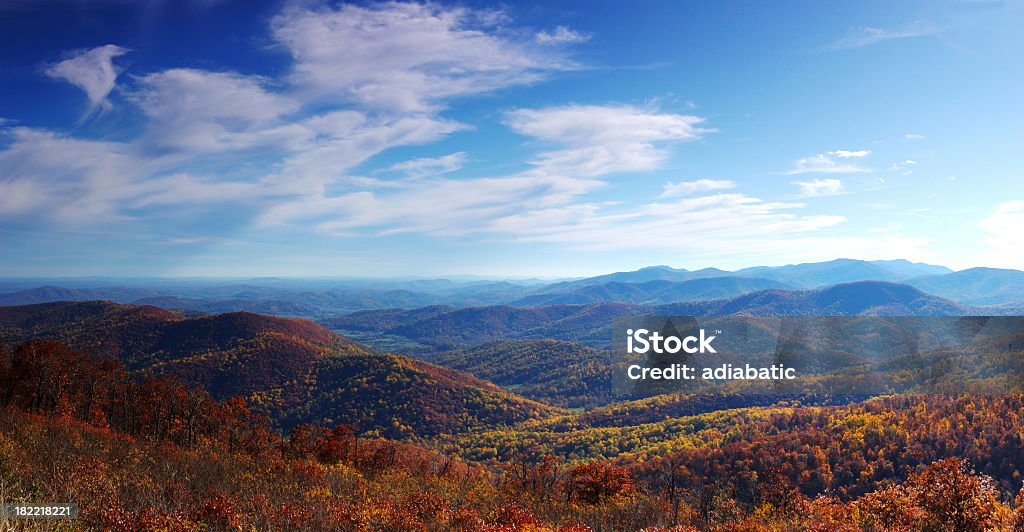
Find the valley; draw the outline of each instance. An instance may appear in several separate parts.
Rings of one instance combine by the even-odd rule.
[[[245,288],[249,295],[222,300],[163,295],[134,288],[29,289],[0,298],[114,297],[131,303],[85,299],[0,306],[0,345],[7,410],[0,419],[0,457],[40,448],[50,433],[88,443],[61,450],[54,460],[110,460],[123,453],[143,453],[155,465],[155,446],[172,445],[165,459],[196,471],[195,454],[226,457],[206,489],[191,480],[180,486],[193,497],[151,505],[124,499],[125,522],[217,522],[210,505],[229,504],[223,522],[279,523],[259,501],[269,493],[290,505],[319,501],[333,513],[295,514],[304,527],[354,522],[373,529],[452,528],[499,530],[500,526],[608,530],[680,525],[730,530],[761,521],[784,527],[838,526],[840,522],[907,524],[876,505],[906,504],[925,520],[937,510],[914,498],[924,475],[947,475],[990,504],[986,519],[1008,523],[1024,468],[1024,318],[1012,317],[1017,302],[967,293],[966,283],[954,301],[921,290],[947,275],[925,265],[840,263],[736,272],[653,269],[543,285],[477,284],[484,305],[438,303],[467,286],[431,281],[414,282],[435,291],[424,306],[374,308],[335,313],[312,296],[302,301],[286,290]],[[688,316],[685,326],[717,331],[713,345],[723,364],[772,364],[772,352],[797,365],[801,385],[785,392],[742,381],[723,381],[697,389],[623,386],[625,360],[612,336],[622,322],[647,316]],[[243,470],[264,469],[274,463],[257,486],[233,495]],[[284,488],[296,479],[304,486],[332,486],[323,497]],[[422,501],[414,493],[432,497],[429,507],[401,522],[399,516]],[[107,527],[113,516],[86,511],[88,522]],[[8,478],[23,487],[40,463]],[[269,315],[247,311],[207,312],[217,307],[274,309]],[[133,465],[131,473],[170,483],[158,474]],[[153,393],[179,398],[161,408]],[[372,486],[372,498],[357,496],[356,486]],[[138,410],[129,411],[122,397],[135,396]],[[768,492],[771,485],[787,491],[782,500]]]

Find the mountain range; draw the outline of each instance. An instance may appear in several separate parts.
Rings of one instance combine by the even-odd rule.
[[[925,293],[909,285],[874,281],[861,281],[812,290],[764,290],[726,299],[653,305],[606,302],[572,305],[548,305],[532,307],[513,307],[505,305],[463,308],[435,307],[409,310],[395,309],[359,312],[320,321],[328,328],[404,338],[419,345],[428,345],[439,351],[470,346],[493,340],[531,339],[551,339],[576,342],[599,348],[607,348],[610,342],[612,322],[617,318],[642,315],[709,316],[734,315],[775,316],[846,316],[869,315],[902,316],[946,316],[1012,314],[1007,308],[971,307]],[[364,342],[374,346],[378,337],[368,335],[363,337]]]
[[[930,293],[970,305],[1021,305],[1024,301],[1024,272],[1016,270],[987,268],[974,268],[943,275],[926,276],[909,279],[906,283]]]
[[[730,272],[713,268],[692,271],[660,266],[579,279],[545,282],[533,279],[522,281],[467,279],[295,279],[261,278],[231,282],[195,279],[124,280],[112,279],[52,280],[8,280],[0,283],[0,291],[7,287],[16,290],[0,294],[0,305],[17,305],[58,301],[109,300],[120,303],[157,306],[169,310],[186,310],[209,313],[246,311],[282,316],[321,319],[358,311],[397,308],[409,309],[435,306],[470,307],[505,305],[519,307],[608,302],[648,305],[726,299],[770,289],[809,290],[858,281],[878,281],[907,284],[963,305],[1001,307],[996,313],[1013,313],[1024,303],[1024,271],[977,268],[955,272],[944,267],[900,260],[874,261],[839,259],[833,261],[773,267],[754,267]]]

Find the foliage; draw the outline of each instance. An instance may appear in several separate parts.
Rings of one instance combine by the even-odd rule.
[[[547,417],[558,410],[508,393],[492,384],[452,370],[393,355],[374,353],[309,321],[239,313],[184,318],[152,307],[136,307],[105,302],[64,303],[0,308],[0,344],[16,345],[30,339],[56,340],[106,358],[122,360],[133,378],[170,378],[205,389],[216,401],[243,396],[252,410],[269,418],[274,426],[285,430],[298,423],[351,423],[361,432],[395,438],[427,438],[442,434],[495,428],[534,418]]]
[[[446,352],[427,357],[430,362],[464,371],[512,390],[523,396],[549,404],[573,408],[590,407],[608,403],[611,399],[612,353],[571,342],[551,340],[517,340],[488,342],[472,348]]]

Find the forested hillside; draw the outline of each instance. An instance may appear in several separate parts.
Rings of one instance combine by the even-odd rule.
[[[427,357],[431,362],[463,371],[495,383],[526,397],[550,404],[569,407],[591,407],[607,403],[612,399],[611,388],[613,355],[610,351],[591,348],[577,343],[553,340],[517,340],[488,342],[468,349],[450,351]]]
[[[101,302],[47,304],[0,308],[0,343],[14,346],[30,339],[52,339],[98,355],[122,361],[135,376],[171,377],[206,389],[217,401],[236,396],[245,397],[255,411],[269,416],[274,423],[286,428],[300,422],[354,422],[360,431],[398,437],[415,438],[502,425],[548,415],[554,409],[507,393],[494,385],[459,372],[394,355],[374,353],[307,320],[278,318],[246,313],[236,313],[186,318],[152,307],[137,307]]]
[[[1020,395],[991,398],[906,397],[837,408],[774,407],[731,410],[680,420],[691,427],[680,432],[665,424],[659,431],[675,435],[644,455],[619,447],[613,460],[559,456],[565,450],[540,441],[487,468],[410,444],[359,436],[351,425],[297,425],[284,438],[237,399],[218,403],[203,391],[162,378],[133,382],[120,362],[78,351],[56,342],[32,341],[2,353],[0,368],[0,498],[25,503],[73,500],[82,508],[76,526],[116,531],[209,529],[546,531],[819,529],[824,530],[1015,530],[1024,525],[1024,492],[1019,491],[1024,401]],[[603,442],[628,441],[634,437],[597,432]]]

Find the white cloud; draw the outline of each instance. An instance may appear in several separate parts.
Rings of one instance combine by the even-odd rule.
[[[901,162],[893,163],[889,168],[890,171],[904,176],[912,174],[912,167],[918,165],[917,161],[908,159]]]
[[[701,118],[662,113],[628,106],[609,105],[605,106],[573,106],[539,109],[521,109],[506,113],[505,122],[516,132],[550,143],[561,145],[562,149],[543,152],[533,162],[533,168],[511,175],[456,180],[433,175],[378,190],[355,190],[330,195],[324,185],[332,178],[322,172],[339,165],[324,163],[324,157],[318,155],[289,175],[288,186],[295,187],[294,180],[322,173],[302,187],[307,193],[271,207],[261,218],[261,222],[269,225],[301,221],[331,232],[343,233],[368,229],[384,234],[411,232],[452,235],[479,232],[496,218],[510,215],[528,208],[560,208],[568,206],[578,197],[607,183],[599,178],[612,172],[656,169],[667,155],[657,144],[697,139],[706,131],[696,126]],[[423,159],[399,164],[391,169],[419,171],[461,163],[462,155],[454,154],[445,160]]]
[[[841,164],[828,155],[824,154],[818,154],[814,156],[802,158],[794,162],[794,168],[783,173],[787,175],[794,175],[810,173],[832,174],[837,173],[841,174],[846,173],[862,173],[869,172],[871,170],[854,164]]]
[[[68,220],[101,219],[108,222],[118,210],[118,202],[124,193],[124,185],[151,168],[150,162],[137,156],[129,145],[122,143],[76,139],[46,131],[20,127],[9,131],[11,142],[0,154],[0,168],[5,169],[0,176],[0,190],[6,199],[0,203],[0,215],[39,213],[41,217]]]
[[[800,187],[800,195],[804,197],[829,196],[843,193],[844,189],[842,183],[839,179],[815,179],[810,181],[799,181],[791,183]]]
[[[260,198],[263,194],[258,185],[246,182],[237,182],[198,177],[187,174],[175,174],[169,176],[149,179],[126,186],[125,203],[133,209],[147,208],[157,206],[193,205],[207,203],[218,203],[226,201],[252,200]]]
[[[209,239],[205,237],[178,237],[174,238],[166,239],[165,243],[171,245],[190,245],[199,244],[208,241]]]
[[[340,97],[374,108],[407,111],[426,111],[449,98],[482,93],[509,86],[532,83],[555,71],[576,68],[576,64],[557,51],[540,47],[531,41],[520,40],[493,27],[504,19],[494,13],[430,4],[392,2],[366,7],[346,3],[338,8],[309,9],[292,6],[272,20],[274,38],[286,47],[295,60],[292,82],[324,98]]]
[[[293,72],[281,79],[181,68],[135,76],[121,92],[140,110],[145,126],[139,137],[121,142],[89,141],[42,130],[12,128],[12,141],[0,150],[0,215],[31,215],[80,225],[160,218],[152,213],[194,214],[196,209],[218,209],[218,222],[231,217],[261,225],[287,225],[339,234],[483,235],[591,249],[660,248],[705,256],[785,251],[794,255],[810,245],[816,254],[823,249],[866,249],[872,257],[886,255],[870,241],[824,234],[846,221],[842,216],[804,212],[806,205],[720,192],[737,186],[733,181],[705,179],[667,184],[656,201],[630,206],[597,201],[585,195],[612,182],[616,173],[655,170],[663,166],[674,143],[698,141],[710,132],[701,117],[660,111],[652,105],[570,105],[508,111],[502,118],[535,152],[526,170],[503,175],[447,175],[467,163],[465,152],[406,160],[388,168],[415,179],[358,177],[373,157],[393,147],[429,144],[469,127],[439,115],[452,99],[534,81],[577,66],[566,55],[564,46],[589,37],[563,27],[539,34],[502,27],[510,22],[503,13],[425,4],[383,4],[310,9],[294,5],[272,20],[273,37],[293,55]],[[867,151],[837,150],[796,162],[794,173],[867,172],[864,168],[835,161],[869,155]],[[814,196],[842,191],[840,180],[812,180]],[[198,244],[196,237],[174,231],[174,244]],[[877,245],[910,248],[917,243],[898,239]],[[104,102],[117,76],[95,93]]]
[[[394,117],[369,117],[362,113],[351,111],[336,111],[304,120],[295,126],[306,132],[296,148],[279,165],[279,170],[265,177],[264,182],[270,193],[280,196],[279,204],[267,211],[261,218],[263,223],[283,222],[288,220],[287,212],[303,217],[314,211],[303,207],[305,203],[325,195],[328,186],[345,182],[349,171],[385,150],[393,147],[423,144],[436,141],[453,132],[464,128],[461,124],[426,115],[414,115]]]
[[[200,177],[184,173],[162,174],[177,163],[176,158],[149,156],[132,143],[82,140],[43,130],[19,128],[13,132],[11,145],[0,153],[0,167],[7,170],[0,178],[0,216],[33,214],[38,220],[50,220],[77,226],[126,221],[135,218],[138,210],[161,206],[192,207],[201,204],[248,201],[263,197],[263,191],[253,183],[232,181],[216,177]]]
[[[458,152],[435,158],[417,158],[390,166],[389,170],[403,172],[414,178],[418,178],[430,175],[435,175],[452,172],[461,168],[466,161],[467,157],[466,152]]]
[[[701,117],[664,113],[627,105],[587,106],[572,105],[539,109],[518,109],[505,114],[505,123],[518,133],[565,146],[565,148],[541,153],[532,163],[550,172],[587,177],[592,177],[617,172],[650,170],[659,166],[667,156],[667,152],[655,144],[698,140],[712,130],[698,127],[705,120]]]
[[[488,229],[512,234],[525,241],[568,244],[579,248],[612,250],[641,248],[668,249],[707,252],[728,242],[730,246],[742,247],[755,241],[784,239],[834,226],[846,220],[840,216],[798,216],[787,211],[801,208],[802,204],[769,202],[739,194],[717,194],[710,196],[681,199],[664,203],[651,203],[623,211],[601,212],[595,205],[572,205],[557,209],[547,209],[516,213],[496,220]]]
[[[172,69],[150,74],[138,79],[138,89],[128,95],[150,120],[148,140],[162,146],[197,152],[242,148],[257,144],[279,143],[288,130],[275,130],[268,127],[282,117],[296,111],[300,105],[294,99],[268,91],[264,79],[227,72],[213,72],[190,69]]]
[[[16,215],[25,213],[45,204],[48,195],[30,179],[5,179],[0,181],[0,215]]]
[[[871,154],[871,150],[859,150],[855,151],[847,150],[837,150],[828,152],[831,155],[841,158],[858,158],[865,157]]]
[[[541,31],[536,34],[536,41],[543,45],[555,46],[585,42],[591,39],[590,35],[577,32],[565,26],[557,26],[553,32]]]
[[[983,261],[986,265],[997,267],[1024,269],[1024,233],[1020,229],[1024,224],[1024,200],[1011,200],[998,205],[996,211],[979,221],[978,225],[985,233],[983,240],[988,246],[989,250]]]
[[[49,67],[45,71],[48,76],[57,79],[61,79],[83,90],[89,99],[89,111],[107,108],[109,104],[107,97],[114,88],[116,79],[119,73],[113,63],[113,58],[126,54],[128,50],[117,45],[110,44],[100,47],[75,52],[72,56]]]
[[[520,241],[558,244],[576,249],[603,251],[642,250],[668,250],[706,262],[730,261],[740,254],[753,260],[762,259],[778,260],[782,257],[798,262],[829,260],[839,256],[861,256],[889,259],[910,257],[914,260],[927,260],[932,258],[926,249],[931,240],[892,234],[869,237],[847,236],[834,232],[847,220],[840,216],[816,214],[798,215],[803,204],[770,202],[740,194],[718,194],[661,203],[651,203],[624,210],[605,212],[602,207],[592,204],[579,204],[520,212],[498,219],[485,229],[511,235]]]
[[[719,180],[702,179],[694,181],[674,183],[669,182],[664,185],[663,193],[658,197],[662,198],[689,195],[696,193],[726,189],[730,189],[736,187],[736,183],[728,180]]]
[[[918,134],[909,133],[904,135],[904,139],[913,141],[918,140],[922,140],[926,137],[924,135]]]
[[[42,220],[95,224],[130,218],[135,210],[165,206],[236,202],[235,213],[248,213],[263,225],[313,219],[322,225],[359,226],[388,216],[358,216],[339,222],[360,207],[344,208],[351,199],[374,196],[368,189],[391,187],[390,195],[401,195],[398,183],[350,175],[351,170],[388,148],[430,143],[468,127],[436,114],[452,98],[536,80],[552,72],[577,67],[561,50],[545,50],[524,32],[502,28],[510,19],[502,12],[409,3],[388,3],[365,7],[346,5],[333,9],[286,8],[272,23],[273,36],[296,57],[290,78],[278,80],[236,73],[177,68],[134,77],[124,93],[145,118],[142,135],[123,142],[90,142],[46,131],[22,128],[0,152],[0,162],[15,170],[0,176],[5,199],[0,205],[0,214],[33,212]],[[470,211],[477,191],[486,203],[486,189],[536,196],[541,203],[560,202],[601,184],[586,178],[541,174],[479,179],[481,191],[435,178],[464,164],[464,153],[410,162],[395,168],[430,181]],[[124,50],[106,47],[53,67],[53,73],[81,84],[97,102],[107,97],[116,75],[109,60]],[[92,65],[109,75],[96,84],[79,68]],[[418,186],[411,186],[408,193],[419,194]]]
[[[896,30],[890,30],[873,27],[862,27],[852,30],[849,34],[826,47],[831,50],[840,50],[860,48],[889,41],[902,39],[922,37],[938,34],[943,30],[928,22],[918,21],[902,29]]]

